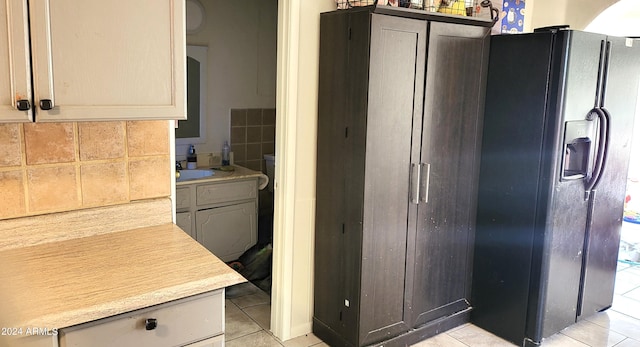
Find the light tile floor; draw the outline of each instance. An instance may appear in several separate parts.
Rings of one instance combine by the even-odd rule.
[[[611,347],[640,347],[640,266],[632,266],[619,262],[616,282],[614,303],[612,308],[582,321],[545,340],[542,347]],[[251,284],[245,283],[228,289],[226,303],[226,347],[262,346],[267,347],[319,347],[329,346],[311,333],[282,343],[269,332],[270,320],[270,296]],[[472,324],[465,324],[414,345],[411,347],[503,347],[510,347],[514,345]]]

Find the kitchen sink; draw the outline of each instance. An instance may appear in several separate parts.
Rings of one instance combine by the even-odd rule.
[[[196,179],[204,178],[209,177],[214,175],[214,171],[209,169],[182,169],[184,170],[179,170],[180,174],[180,177],[175,180],[179,182]]]

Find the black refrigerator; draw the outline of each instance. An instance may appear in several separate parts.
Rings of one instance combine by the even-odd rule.
[[[492,36],[486,99],[479,187],[472,293],[472,323],[518,345],[536,346],[545,338],[592,314],[609,308],[612,304],[633,124],[636,112],[640,74],[640,41],[559,28],[544,28],[529,34]]]

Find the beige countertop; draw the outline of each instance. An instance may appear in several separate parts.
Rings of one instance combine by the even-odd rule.
[[[58,329],[222,288],[246,281],[242,277],[172,223],[46,243],[0,251],[0,327],[35,327]]]
[[[177,181],[176,184],[177,187],[184,185],[196,183],[207,183],[231,180],[243,179],[248,178],[260,178],[259,186],[262,187],[266,186],[268,182],[268,177],[261,172],[252,170],[241,166],[234,165],[234,171],[228,171],[214,170],[214,175],[209,177],[188,180],[182,181]],[[207,168],[198,168],[201,169],[209,169]]]

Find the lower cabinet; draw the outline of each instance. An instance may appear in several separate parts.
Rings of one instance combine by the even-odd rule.
[[[176,192],[177,199],[176,204],[176,224],[193,238],[205,247],[224,262],[234,261],[247,250],[257,243],[258,231],[257,227],[258,211],[258,176],[239,179],[201,182],[196,181],[177,187]]]
[[[153,346],[155,347],[172,346],[224,346],[224,289],[207,293],[111,317],[67,328],[61,329],[59,333],[59,347],[66,347],[87,346],[98,347],[118,346],[123,347]]]
[[[194,239],[196,239],[196,236],[194,231],[192,227],[192,213],[190,212],[178,212],[180,213],[176,213],[176,225],[177,225]]]

